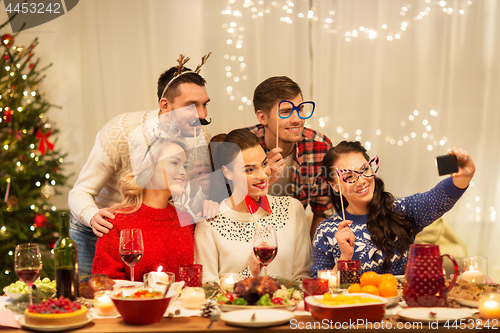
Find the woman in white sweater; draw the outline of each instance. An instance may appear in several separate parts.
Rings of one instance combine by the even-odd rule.
[[[239,273],[245,276],[262,275],[262,266],[253,253],[253,239],[255,224],[246,206],[244,199],[247,194],[258,202],[268,200],[272,214],[260,207],[254,215],[259,226],[272,225],[276,230],[278,249],[276,257],[268,266],[268,276],[292,279],[301,279],[310,276],[309,266],[312,261],[310,241],[303,207],[299,201],[291,197],[278,196],[280,197],[267,196],[270,171],[265,153],[256,136],[245,129],[237,129],[226,135],[220,134],[213,138],[210,145],[212,152],[215,173],[210,186],[210,199],[221,202],[218,216],[212,221],[204,221],[197,224],[195,231],[195,262],[203,265],[203,282],[217,281],[223,273]]]

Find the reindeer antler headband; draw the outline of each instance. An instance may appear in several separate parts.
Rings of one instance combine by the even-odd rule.
[[[178,64],[177,69],[178,69],[171,80],[168,82],[163,91],[161,95],[163,98],[163,96],[170,85],[173,81],[184,74],[193,73],[199,74],[201,68],[206,62],[210,56],[212,52],[209,52],[208,54],[202,57],[201,64],[197,66],[195,70],[193,71],[184,71],[182,70],[186,68],[184,66],[190,59],[191,58],[184,56],[186,55],[181,54],[177,60]]]

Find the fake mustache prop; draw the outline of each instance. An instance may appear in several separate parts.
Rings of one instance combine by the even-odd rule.
[[[208,121],[205,119],[197,119],[192,123],[188,124],[190,125],[188,126],[195,127],[199,125],[204,126],[209,125],[212,121],[212,119],[210,117]]]

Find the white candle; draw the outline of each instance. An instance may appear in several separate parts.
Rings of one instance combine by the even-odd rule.
[[[182,295],[181,299],[182,301],[182,305],[187,309],[199,309],[205,302],[205,292],[203,288],[197,287],[187,287],[182,290]]]
[[[491,295],[486,295],[481,298],[479,302],[479,308],[478,306],[479,312],[481,317],[485,319],[500,319],[500,294],[493,294]]]
[[[483,275],[480,271],[474,270],[470,270],[462,272],[462,279],[465,281],[473,283],[483,283]]]
[[[112,301],[106,292],[97,292],[96,294],[95,292],[94,303],[94,307],[96,311],[96,313],[100,316],[113,316],[117,315],[117,311]]]
[[[332,271],[329,270],[325,271],[320,271],[320,273],[319,277],[323,279],[327,279],[329,282],[328,281],[329,288],[336,288],[337,286],[337,277],[335,273]]]

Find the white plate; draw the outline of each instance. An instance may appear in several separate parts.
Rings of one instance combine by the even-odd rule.
[[[474,308],[478,308],[479,304],[479,302],[477,301],[470,300],[458,298],[448,297],[449,299],[453,300],[459,304],[465,306]]]
[[[471,312],[463,309],[443,308],[439,307],[435,308],[429,307],[416,307],[414,308],[407,308],[400,310],[397,314],[399,317],[407,321],[422,322],[436,321],[441,324],[451,320],[462,319],[466,319],[471,317]],[[435,313],[435,316],[431,315],[431,312]]]
[[[248,310],[233,311],[224,313],[220,318],[224,321],[229,325],[245,327],[264,327],[280,325],[285,324],[295,317],[295,316],[292,312],[288,311],[272,309],[246,309]],[[254,320],[251,318],[255,314]]]
[[[75,329],[80,328],[86,325],[90,322],[92,321],[92,317],[88,314],[87,315],[87,319],[86,321],[74,324],[59,326],[42,326],[25,324],[24,317],[25,316],[21,316],[18,321],[23,326],[29,329],[38,331],[49,332],[62,331]]]
[[[116,283],[113,286],[113,288],[139,288],[143,286],[143,282],[134,281],[134,282],[126,280],[112,280]]]
[[[225,312],[237,310],[243,310],[247,309],[249,310],[253,309],[258,310],[264,310],[268,309],[272,310],[276,309],[277,310],[281,310],[294,311],[297,307],[297,305],[276,305],[270,306],[248,305],[227,305],[225,304],[221,305],[219,304],[221,311]]]
[[[386,307],[391,307],[398,304],[399,302],[399,301],[403,295],[403,293],[402,292],[398,292],[398,295],[393,297],[384,297],[388,300],[387,301]]]
[[[7,286],[3,288],[4,293],[12,299],[15,300],[26,294],[27,293],[16,293],[8,292],[8,290],[9,286]]]

